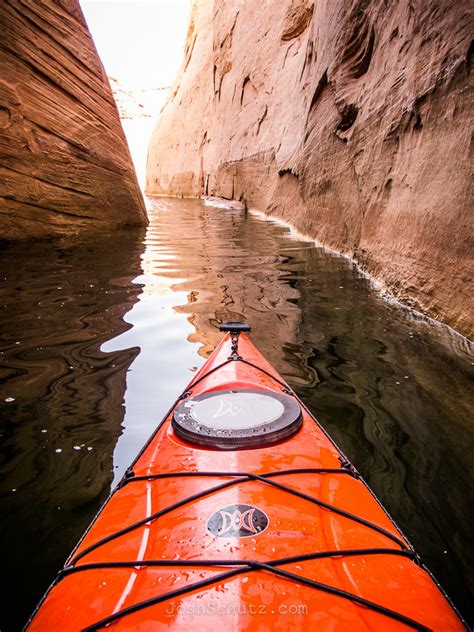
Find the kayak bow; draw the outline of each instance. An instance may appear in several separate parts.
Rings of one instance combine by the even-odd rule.
[[[465,629],[459,616],[409,544],[357,472],[287,385],[246,336],[250,328],[242,323],[226,323],[220,328],[227,334],[164,419],[100,511],[29,622],[29,631],[99,630],[109,625],[112,630],[155,630],[167,628],[179,630],[310,630],[437,630],[445,632]]]

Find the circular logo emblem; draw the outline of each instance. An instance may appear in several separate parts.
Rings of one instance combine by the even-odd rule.
[[[207,523],[207,530],[212,534],[219,537],[232,538],[241,538],[254,536],[258,535],[266,529],[269,523],[269,519],[263,511],[256,507],[243,504],[233,504],[218,510],[210,517]]]

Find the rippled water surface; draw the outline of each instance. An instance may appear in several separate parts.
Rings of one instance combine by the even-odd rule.
[[[295,389],[370,484],[463,613],[472,620],[473,554],[470,549],[474,469],[472,356],[465,340],[384,301],[350,263],[291,235],[287,228],[244,212],[207,207],[198,201],[152,200],[151,223],[146,235],[131,231],[86,240],[82,238],[2,246],[0,302],[0,418],[2,519],[1,538],[4,584],[0,623],[1,631],[19,629],[110,491],[172,402],[219,341],[218,324],[226,319],[244,319],[252,324],[254,342]]]

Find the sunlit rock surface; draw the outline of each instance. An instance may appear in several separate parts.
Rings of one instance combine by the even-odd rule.
[[[390,3],[379,0],[335,0],[327,3],[302,0],[257,3],[246,0],[232,2],[196,0],[193,7],[182,68],[152,138],[148,156],[147,193],[191,196],[218,196],[245,200],[247,205],[280,217],[323,244],[355,259],[398,299],[444,321],[466,334],[473,333],[473,289],[470,271],[473,232],[469,180],[470,121],[472,117],[472,79],[470,75],[472,18],[467,0],[446,0]]]
[[[73,233],[86,228],[111,227],[146,223],[144,204],[110,87],[77,0],[49,0],[42,2],[3,0],[0,14],[0,238],[11,239]]]

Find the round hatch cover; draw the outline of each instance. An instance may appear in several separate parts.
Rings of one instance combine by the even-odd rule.
[[[289,436],[298,430],[302,422],[301,410],[299,405],[293,398],[286,395],[263,390],[243,389],[221,390],[202,394],[184,401],[178,405],[173,414],[172,426],[177,435],[186,440],[198,444],[226,449],[257,447],[273,443]]]

